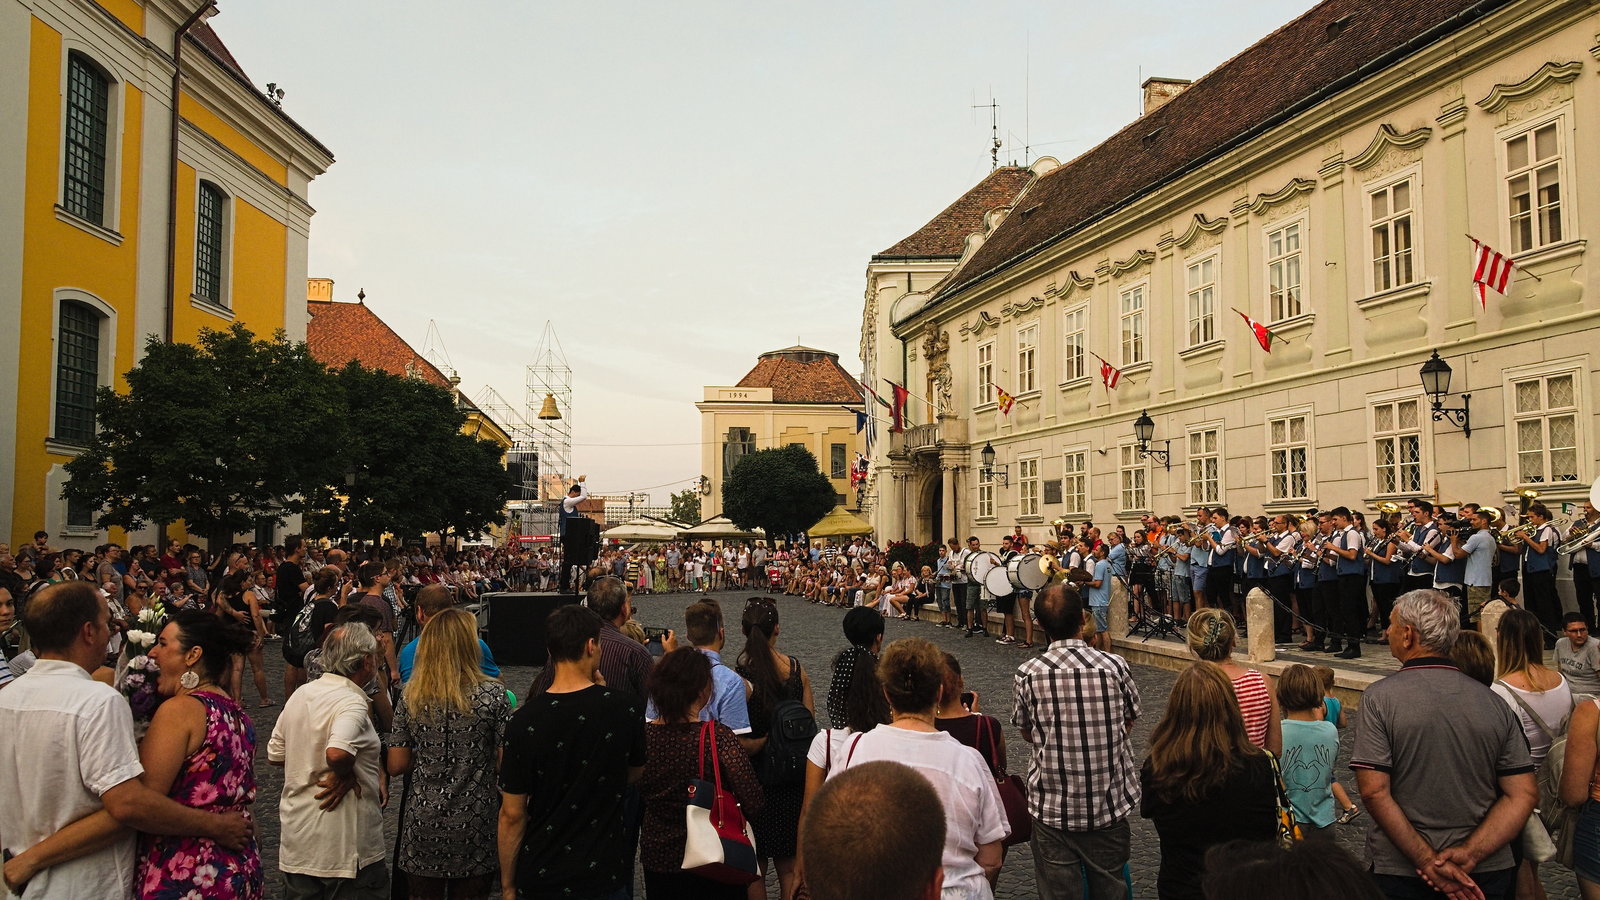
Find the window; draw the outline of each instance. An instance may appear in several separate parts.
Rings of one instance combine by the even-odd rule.
[[[1192,431],[1188,435],[1189,505],[1210,505],[1220,502],[1221,493],[1220,482],[1220,462],[1221,456],[1220,427],[1208,427]]]
[[[1121,365],[1126,366],[1143,362],[1147,360],[1146,341],[1145,301],[1146,286],[1141,284],[1121,292]]]
[[[1148,462],[1140,458],[1135,445],[1122,445],[1119,449],[1120,457],[1119,478],[1120,492],[1119,497],[1120,509],[1126,511],[1147,509]]]
[[[1579,420],[1576,376],[1572,371],[1513,381],[1513,409],[1518,484],[1533,484],[1569,482],[1578,481],[1577,424]]]
[[[63,207],[72,214],[98,225],[105,225],[110,87],[110,79],[84,55],[74,52],[69,54],[67,69]]]
[[[1039,457],[1018,459],[1018,489],[1019,507],[1018,516],[1023,517],[1036,517],[1040,515],[1040,498]]]
[[[1385,291],[1415,282],[1413,251],[1413,181],[1408,178],[1369,193],[1369,204],[1371,221],[1373,292]]]
[[[219,306],[224,305],[223,273],[226,197],[216,185],[201,180],[197,194],[196,257],[195,264],[195,296]]]
[[[1085,343],[1087,312],[1087,306],[1080,306],[1065,312],[1064,323],[1062,381],[1066,382],[1086,377],[1086,356]]]
[[[977,350],[976,387],[977,397],[976,401],[977,405],[983,405],[994,401],[992,382],[994,375],[994,342],[978,345]]]
[[[1561,120],[1558,118],[1508,139],[1505,143],[1511,242],[1512,253],[1516,253],[1560,242],[1563,238]]]
[[[979,479],[977,489],[977,508],[976,517],[981,520],[991,520],[995,518],[995,487],[992,474],[979,468]]]
[[[1018,376],[1017,393],[1027,393],[1038,389],[1036,371],[1038,336],[1038,325],[1034,323],[1017,330],[1017,366]]]
[[[1062,490],[1063,512],[1070,515],[1082,515],[1087,513],[1087,481],[1088,477],[1087,458],[1088,450],[1073,450],[1064,453],[1064,473],[1062,481]]]
[[[90,504],[74,499],[69,499],[66,503],[66,515],[65,524],[68,531],[75,532],[93,531],[95,527],[94,519],[97,509]]]
[[[1302,252],[1302,223],[1296,222],[1267,233],[1269,308],[1273,322],[1281,321],[1302,315]]]
[[[1268,419],[1269,455],[1271,469],[1270,496],[1271,500],[1309,499],[1309,465],[1310,443],[1309,412],[1302,412],[1272,417]]]
[[[89,305],[72,301],[63,301],[60,308],[55,407],[55,439],[74,445],[87,445],[92,442],[95,432],[95,393],[100,382],[100,367],[101,315]]]
[[[1191,263],[1187,266],[1188,334],[1188,345],[1192,347],[1215,341],[1215,308],[1217,257],[1211,256]]]
[[[1423,478],[1420,450],[1422,438],[1419,400],[1409,399],[1378,403],[1373,406],[1373,439],[1377,494],[1382,495],[1421,493]]]
[[[753,432],[749,428],[734,427],[729,429],[723,445],[724,477],[731,473],[744,455],[754,452],[755,445]]]
[[[848,467],[846,454],[848,449],[845,444],[833,443],[830,447],[830,478],[841,479],[847,477]]]

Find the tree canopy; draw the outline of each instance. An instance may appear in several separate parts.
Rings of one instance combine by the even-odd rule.
[[[669,517],[672,521],[692,526],[701,522],[701,496],[698,489],[693,486],[682,491],[671,493],[670,498],[670,504],[671,512]]]
[[[723,482],[723,512],[739,528],[765,530],[769,541],[779,534],[794,534],[809,528],[834,508],[838,498],[831,481],[821,473],[816,458],[802,446],[786,446],[756,451],[743,456]]]

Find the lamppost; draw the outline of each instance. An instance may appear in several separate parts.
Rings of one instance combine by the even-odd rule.
[[[1156,450],[1151,448],[1155,425],[1154,421],[1149,417],[1147,411],[1142,411],[1140,416],[1133,424],[1134,432],[1137,442],[1136,450],[1140,458],[1154,458],[1162,462],[1166,469],[1170,471],[1170,439],[1163,442],[1166,449]]]
[[[1465,437],[1470,437],[1470,394],[1462,393],[1462,407],[1450,408],[1443,406],[1444,397],[1449,393],[1452,370],[1435,349],[1418,371],[1423,387],[1431,399],[1432,419],[1436,421],[1447,420],[1461,428]]]
[[[980,453],[981,463],[980,475],[986,480],[997,481],[1003,486],[1009,486],[1008,465],[995,466],[996,453],[991,443],[987,442]]]

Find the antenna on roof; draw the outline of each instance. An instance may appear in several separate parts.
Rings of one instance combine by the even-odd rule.
[[[1026,32],[1025,45],[1025,120],[1024,137],[1025,147],[1023,161],[1023,166],[1030,165],[1031,147],[1031,30]]]
[[[991,90],[991,103],[982,105],[973,104],[971,108],[987,108],[991,110],[991,172],[998,167],[998,158],[1002,143],[998,135],[998,104],[994,99]]]

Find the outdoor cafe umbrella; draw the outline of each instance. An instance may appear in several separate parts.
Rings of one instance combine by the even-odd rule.
[[[811,538],[863,535],[871,534],[874,530],[869,523],[848,511],[841,506],[836,506],[833,510],[805,532]]]

